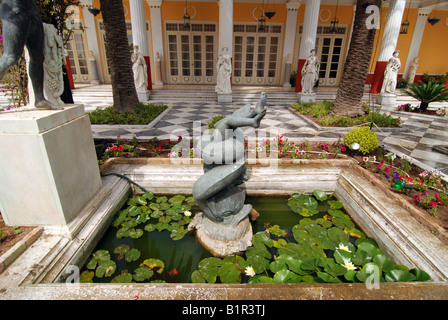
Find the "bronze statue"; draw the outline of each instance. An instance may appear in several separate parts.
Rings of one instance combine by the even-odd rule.
[[[10,67],[17,63],[21,56],[25,47],[27,48],[30,56],[29,71],[35,98],[35,107],[39,109],[63,109],[54,105],[45,99],[44,94],[44,72],[43,68],[44,56],[44,32],[41,18],[39,14],[34,0],[3,0],[0,5],[0,18],[3,24],[3,39],[4,51],[3,55],[0,59],[0,80],[7,73]]]

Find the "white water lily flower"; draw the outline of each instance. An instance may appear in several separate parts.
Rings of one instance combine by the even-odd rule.
[[[188,217],[192,215],[193,214],[189,211],[185,211],[184,214],[184,215]]]
[[[343,266],[348,270],[356,270],[357,268],[353,263],[352,261],[351,263],[351,259],[344,259],[344,264],[340,264]]]
[[[338,247],[336,249],[342,250],[347,252],[351,252],[351,251],[348,246],[347,246],[342,243],[340,243]]]
[[[252,266],[248,266],[247,268],[246,266],[245,273],[246,275],[252,277],[256,275],[256,274]]]

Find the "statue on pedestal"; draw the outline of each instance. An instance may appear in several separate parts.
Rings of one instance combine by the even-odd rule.
[[[189,226],[189,230],[196,229],[196,236],[203,245],[216,256],[224,256],[245,250],[251,245],[252,237],[252,230],[248,215],[252,210],[252,205],[245,204],[246,192],[238,186],[250,178],[250,174],[245,165],[245,146],[244,133],[240,127],[249,126],[258,128],[267,111],[266,102],[267,96],[263,91],[257,104],[254,109],[248,104],[235,111],[232,115],[227,116],[216,123],[212,135],[203,136],[197,145],[204,163],[204,174],[198,178],[193,187],[193,196],[199,207],[203,210],[203,214],[197,214]]]
[[[63,109],[51,103],[44,96],[44,50],[43,46],[44,42],[44,32],[41,18],[39,14],[34,0],[3,0],[0,5],[0,16],[3,26],[3,39],[4,51],[3,55],[0,59],[0,80],[7,73],[10,67],[17,63],[22,54],[25,46],[28,49],[30,58],[28,69],[33,88],[35,100],[35,107],[41,109]]]
[[[301,78],[302,93],[313,93],[313,88],[319,76],[320,63],[316,55],[316,51],[317,50],[313,49],[309,52],[312,53],[308,57],[301,71],[302,79]]]
[[[132,69],[133,69],[134,78],[136,90],[138,92],[143,92],[147,91],[148,83],[147,67],[146,62],[143,55],[139,52],[139,47],[138,45],[134,45],[134,52],[131,56],[131,60],[133,63]]]
[[[397,83],[397,79],[398,71],[400,70],[401,66],[401,62],[399,58],[398,57],[399,51],[394,51],[393,56],[389,61],[387,65],[385,70],[383,84],[380,92],[383,93],[388,93],[392,94],[396,92],[395,91]]]
[[[220,55],[216,66],[218,74],[217,75],[217,84],[214,90],[219,93],[231,93],[231,80],[230,82],[232,68],[231,63],[230,55],[228,53],[228,48],[224,47]]]

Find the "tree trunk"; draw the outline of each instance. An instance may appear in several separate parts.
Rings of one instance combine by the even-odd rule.
[[[344,68],[342,79],[337,92],[337,96],[330,114],[356,116],[364,114],[362,104],[362,100],[364,92],[364,88],[369,68],[374,43],[376,28],[367,29],[366,20],[371,13],[366,13],[366,8],[370,5],[376,5],[379,9],[381,5],[381,0],[357,0],[353,31],[351,37],[350,46]]]
[[[106,55],[110,71],[113,94],[114,110],[118,112],[124,112],[129,111],[135,108],[138,102],[133,73],[132,69],[131,54],[129,49],[126,26],[122,0],[100,0],[101,9],[106,35]]]

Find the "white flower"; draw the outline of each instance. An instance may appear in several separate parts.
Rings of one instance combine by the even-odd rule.
[[[345,259],[344,257],[344,264],[340,264],[343,266],[348,270],[356,270],[357,268],[351,261],[351,259]]]
[[[347,252],[351,252],[351,250],[349,250],[349,247],[344,245],[343,243],[340,243],[338,247],[336,249],[342,250]]]
[[[186,211],[185,210],[184,215],[188,217],[191,216],[192,213],[190,211]]]
[[[245,273],[246,275],[252,277],[256,275],[256,274],[252,266],[248,266],[247,268],[246,266]]]

